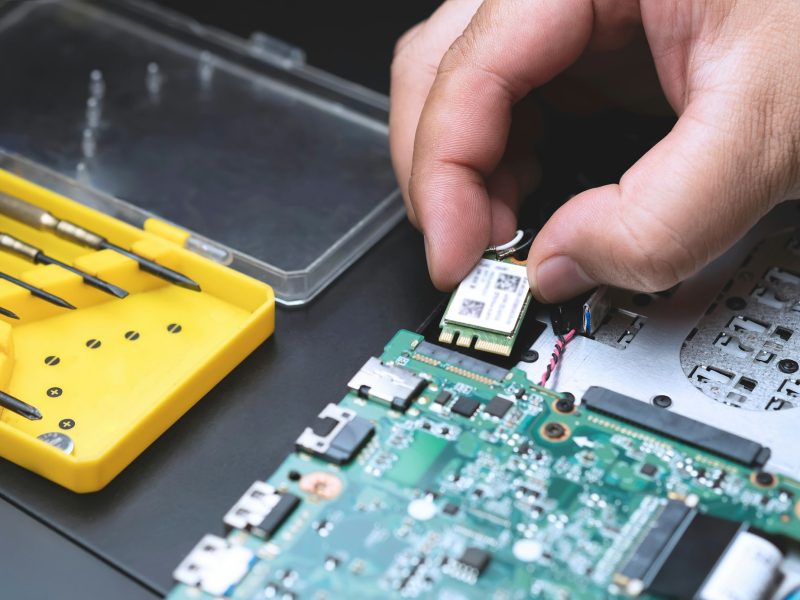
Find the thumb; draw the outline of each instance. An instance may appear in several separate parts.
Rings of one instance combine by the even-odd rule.
[[[652,292],[670,288],[695,272],[719,255],[745,233],[748,228],[787,194],[791,184],[786,167],[765,164],[763,156],[775,154],[768,135],[753,128],[740,104],[716,96],[696,99],[687,106],[673,130],[625,173],[619,183],[586,191],[572,198],[553,215],[532,244],[528,260],[528,273],[534,295],[541,301],[554,302],[567,300],[599,284],[609,284],[628,289]]]

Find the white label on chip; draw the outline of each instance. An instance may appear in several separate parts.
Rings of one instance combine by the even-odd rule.
[[[479,263],[461,283],[455,293],[444,317],[445,322],[465,325],[506,334],[513,333],[521,313],[529,291],[526,266],[486,259],[482,259]]]

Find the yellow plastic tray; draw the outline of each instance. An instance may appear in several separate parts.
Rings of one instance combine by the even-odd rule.
[[[135,262],[111,250],[93,251],[0,216],[0,230],[34,244],[49,254],[130,291],[128,298],[118,300],[83,283],[80,277],[56,266],[37,266],[4,252],[0,252],[0,270],[70,301],[78,310],[65,310],[33,297],[27,291],[0,279],[0,305],[20,315],[20,321],[0,317],[0,389],[40,409],[44,418],[34,422],[0,408],[0,456],[79,493],[100,490],[274,331],[274,297],[271,287],[181,248],[186,233],[161,221],[149,220],[142,231],[0,169],[0,191],[25,200],[108,238],[113,242],[189,276],[201,285],[202,293],[183,289],[141,271]],[[36,438],[46,432],[63,432],[75,442],[70,455]]]

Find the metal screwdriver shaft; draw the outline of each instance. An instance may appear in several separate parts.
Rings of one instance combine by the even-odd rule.
[[[119,298],[125,298],[129,293],[121,288],[83,271],[49,256],[39,249],[16,238],[6,233],[0,233],[0,248],[4,249],[36,264],[55,265],[71,272],[81,277],[85,283],[94,287],[104,292],[115,296]]]
[[[75,306],[63,299],[40,288],[38,288],[19,279],[4,273],[0,272],[0,278],[29,291],[34,296],[38,298],[61,307],[69,309],[75,309]]]
[[[0,314],[13,319],[19,319],[18,315],[12,311],[3,307],[0,307]]]
[[[40,420],[43,416],[37,408],[10,395],[4,392],[0,391],[0,408],[4,408],[13,412],[30,420]]]
[[[140,269],[146,272],[182,287],[196,291],[200,291],[200,287],[195,281],[184,275],[110,242],[103,237],[68,221],[61,220],[50,213],[36,206],[19,199],[0,193],[0,213],[40,230],[46,230],[74,243],[97,250],[108,249],[119,253],[136,261]]]

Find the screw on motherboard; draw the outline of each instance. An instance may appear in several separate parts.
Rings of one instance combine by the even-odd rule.
[[[531,363],[536,362],[539,358],[539,353],[535,350],[530,349],[523,352],[520,357],[521,361]]]
[[[544,432],[547,437],[551,439],[559,439],[563,437],[566,433],[564,426],[559,423],[552,422],[544,425]]]
[[[797,362],[793,360],[789,359],[783,359],[778,362],[778,369],[782,372],[787,374],[791,374],[797,372],[799,367]]]
[[[672,405],[672,401],[670,397],[662,394],[663,395],[657,395],[652,399],[652,403],[656,406],[662,408],[668,408]]]
[[[575,398],[573,394],[566,392],[568,393],[564,393],[560,399],[556,401],[555,405],[556,411],[563,413],[567,413],[571,412],[574,408],[575,402]]]
[[[753,481],[758,485],[764,487],[770,487],[775,483],[775,479],[773,475],[764,471],[760,471],[755,473],[753,477]]]

